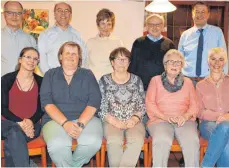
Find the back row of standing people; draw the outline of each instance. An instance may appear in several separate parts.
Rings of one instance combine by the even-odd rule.
[[[68,41],[72,41],[78,43],[82,49],[83,54],[82,62],[82,66],[91,69],[98,81],[102,75],[112,72],[112,68],[109,61],[108,54],[114,49],[123,45],[122,41],[116,37],[112,36],[112,31],[115,25],[115,16],[113,12],[107,9],[103,9],[99,11],[96,18],[96,22],[99,32],[95,37],[88,40],[87,45],[84,43],[79,33],[69,24],[72,17],[72,8],[69,4],[61,2],[55,5],[54,10],[54,14],[56,22],[54,26],[41,33],[38,42],[38,49],[41,55],[40,62],[40,69],[43,74],[52,68],[59,66],[57,55],[58,50],[62,44]],[[182,52],[185,57],[186,65],[183,70],[184,75],[196,82],[207,76],[209,73],[209,68],[207,62],[207,54],[209,49],[216,47],[223,47],[226,51],[226,45],[223,34],[220,28],[206,23],[210,15],[209,7],[203,3],[197,3],[194,7],[192,11],[194,26],[182,33],[178,48],[178,50]],[[145,92],[152,77],[161,74],[164,70],[162,60],[165,53],[170,49],[176,48],[175,47],[174,43],[169,39],[161,34],[164,27],[164,18],[158,15],[154,14],[146,19],[145,23],[148,34],[135,40],[132,47],[131,56],[131,62],[128,71],[137,75],[142,79],[144,86]],[[23,6],[18,2],[11,1],[13,2],[6,2],[4,6],[4,16],[7,24],[2,30],[2,53],[2,75],[14,71],[20,51],[25,47],[36,47],[36,42],[31,36],[23,32],[20,27],[23,20]],[[228,64],[225,65],[224,72],[228,73]]]

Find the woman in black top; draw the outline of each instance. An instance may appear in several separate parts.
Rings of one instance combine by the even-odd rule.
[[[19,60],[19,70],[6,74],[1,79],[2,86],[1,84],[1,109],[2,113],[1,128],[1,138],[4,139],[4,151],[6,166],[9,167],[29,167],[29,158],[27,146],[27,142],[32,140],[39,136],[40,132],[40,125],[39,121],[43,114],[40,106],[39,89],[43,78],[33,73],[35,68],[39,61],[39,52],[35,49],[31,47],[27,47],[22,50],[20,54]]]

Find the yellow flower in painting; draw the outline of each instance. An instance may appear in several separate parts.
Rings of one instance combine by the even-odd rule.
[[[41,34],[39,33],[45,30],[45,28],[41,26],[38,26],[30,32],[38,34]]]

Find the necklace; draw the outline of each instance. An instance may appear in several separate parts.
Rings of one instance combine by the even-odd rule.
[[[221,73],[220,78],[218,80],[214,80],[214,79],[211,75],[209,76],[211,81],[215,84],[216,88],[219,88],[220,84],[224,77],[224,75],[225,74]]]
[[[117,83],[119,84],[123,84],[127,82],[128,81],[130,77],[130,73],[127,73],[127,74],[124,79],[117,78],[119,77],[115,75],[117,74],[113,73],[112,76],[113,76],[113,80]]]
[[[33,78],[32,81],[28,90],[24,90],[25,88],[26,87],[21,87],[20,83],[17,77],[16,80],[18,86],[20,90],[26,92],[30,91],[34,83],[34,82]]]
[[[66,74],[64,70],[63,71],[64,75],[68,77],[72,77],[75,73],[74,71],[74,73],[70,75]]]

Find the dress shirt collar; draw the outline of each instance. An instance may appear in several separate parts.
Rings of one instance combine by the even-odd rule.
[[[20,29],[20,28],[15,31],[14,31],[6,25],[4,29],[10,34],[12,35],[16,35],[21,32],[23,31]]]
[[[60,27],[55,24],[54,27],[57,31],[61,32],[70,30],[72,27],[71,25],[68,25],[67,29],[64,30],[60,28]]]
[[[195,32],[198,33],[199,33],[199,29],[203,29],[203,32],[205,32],[205,31],[208,27],[210,25],[207,24],[201,28],[199,28],[195,26],[193,27]]]
[[[147,36],[151,41],[156,42],[160,40],[160,38],[161,40],[163,36],[161,34],[160,36],[156,38],[152,36],[149,34],[147,34]]]

